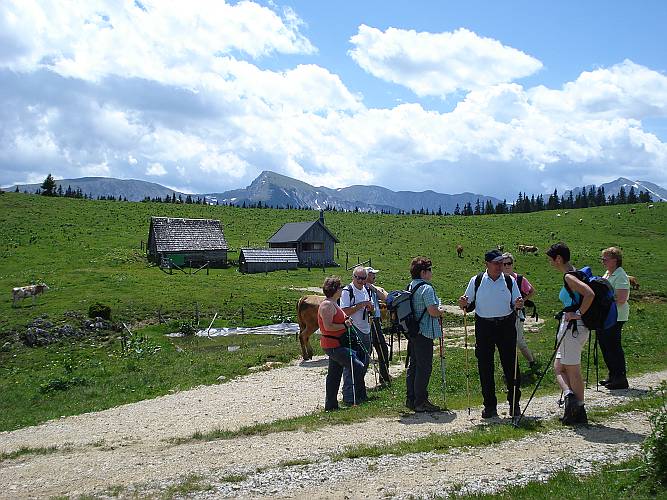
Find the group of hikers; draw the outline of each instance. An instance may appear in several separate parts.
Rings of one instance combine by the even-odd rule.
[[[559,322],[552,359],[556,380],[562,390],[564,412],[561,422],[566,425],[588,423],[584,402],[584,380],[581,368],[581,353],[594,327],[609,374],[601,383],[611,390],[628,388],[625,357],[621,341],[621,332],[629,314],[629,279],[622,266],[622,251],[614,246],[601,251],[601,261],[606,269],[604,277],[592,277],[588,267],[578,270],[570,260],[570,249],[562,241],[551,246],[546,253],[550,265],[563,275],[559,297],[563,307],[557,318]],[[539,364],[527,346],[523,333],[524,307],[536,290],[526,278],[514,272],[514,256],[493,248],[484,254],[486,270],[471,278],[457,305],[464,310],[464,325],[467,312],[475,312],[475,352],[483,401],[482,419],[498,417],[494,372],[494,356],[497,347],[507,387],[508,412],[513,418],[521,415],[521,375],[518,362],[518,351],[525,356],[532,372],[537,373]],[[318,309],[318,320],[321,333],[320,343],[328,357],[325,410],[331,411],[339,408],[338,393],[342,376],[343,382],[343,403],[348,406],[359,404],[368,399],[364,379],[375,348],[381,386],[390,384],[389,364],[390,354],[382,329],[379,302],[393,297],[375,283],[378,269],[359,266],[354,268],[351,283],[344,286],[338,276],[326,277],[322,287],[325,297]],[[428,386],[432,371],[434,340],[439,340],[441,364],[443,359],[442,309],[432,282],[433,268],[430,258],[419,256],[410,261],[411,280],[406,290],[409,295],[413,327],[407,337],[406,407],[416,412],[436,412],[442,410],[428,399]],[[611,297],[601,319],[598,296],[606,285]],[[551,360],[542,375],[551,365]]]

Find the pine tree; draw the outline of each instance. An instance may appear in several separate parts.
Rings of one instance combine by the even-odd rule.
[[[43,182],[41,186],[42,191],[41,194],[45,196],[56,196],[56,192],[55,190],[56,186],[55,181],[50,172]]]
[[[454,211],[454,215],[461,215],[461,212],[459,204],[457,203]]]
[[[627,198],[627,203],[629,204],[633,204],[638,202],[637,195],[636,195],[634,186],[631,186],[630,191]]]
[[[621,186],[620,191],[619,189],[619,194],[617,198],[618,202],[618,204],[626,204],[627,202],[627,198],[624,186]]]

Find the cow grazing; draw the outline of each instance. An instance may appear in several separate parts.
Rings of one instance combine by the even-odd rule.
[[[649,209],[653,209],[654,207],[654,205],[653,204],[649,204],[648,207]]]
[[[497,245],[497,249],[501,252],[505,251],[504,250],[504,245]]]
[[[636,214],[636,210],[635,208],[631,208],[630,211],[630,213],[634,214],[635,212]]]
[[[459,244],[456,247],[457,256],[460,258],[464,257],[463,256],[463,246]]]
[[[579,223],[582,223],[583,222],[583,218],[580,218],[579,221]]]
[[[522,254],[531,253],[537,256],[538,249],[539,248],[533,245],[524,245],[520,244],[519,246],[518,244],[518,249]]]
[[[555,239],[556,233],[554,232],[552,232],[550,233],[551,239]]]
[[[620,219],[621,217],[621,213],[619,212],[616,214],[618,216],[616,217]]]
[[[561,217],[561,214],[559,213],[556,214],[557,217]]]
[[[32,296],[32,302],[34,306],[35,300],[37,295],[44,293],[44,292],[50,288],[46,284],[42,283],[40,284],[32,285],[20,287],[16,287],[12,289],[12,296],[13,302],[12,306],[16,308],[18,301]]]
[[[640,289],[640,285],[636,277],[632,276],[628,276],[629,282],[633,290],[638,290]]]

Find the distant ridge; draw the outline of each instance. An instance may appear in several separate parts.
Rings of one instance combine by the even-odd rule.
[[[210,203],[229,203],[237,205],[255,205],[260,202],[264,205],[278,207],[311,208],[315,209],[334,208],[341,210],[383,211],[392,213],[424,209],[433,212],[439,211],[453,213],[457,203],[462,211],[467,202],[474,207],[478,199],[483,206],[489,199],[494,206],[503,201],[493,197],[474,193],[444,194],[429,190],[421,192],[403,191],[396,192],[382,187],[357,185],[335,189],[324,187],[316,187],[302,181],[270,171],[264,171],[245,188],[216,193],[195,194],[176,191],[159,184],[140,180],[126,180],[102,177],[90,177],[56,180],[56,184],[62,187],[64,192],[69,186],[73,190],[81,189],[83,193],[95,198],[113,196],[117,198],[126,198],[130,201],[140,201],[146,198],[164,198],[168,196],[204,198]],[[606,196],[617,195],[623,186],[627,195],[633,185],[637,194],[641,191],[649,192],[654,201],[667,201],[667,190],[653,183],[645,181],[632,181],[623,177],[595,187],[604,187]],[[19,190],[34,193],[42,184],[19,184]],[[575,188],[572,192],[574,197],[581,192],[581,188]],[[16,185],[4,189],[16,190]],[[562,195],[568,197],[569,191],[565,191]]]

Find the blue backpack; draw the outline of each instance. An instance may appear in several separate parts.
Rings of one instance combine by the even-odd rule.
[[[594,299],[589,309],[582,315],[582,319],[586,327],[590,330],[595,330],[599,332],[610,328],[616,324],[617,320],[617,306],[615,300],[615,295],[613,287],[607,279],[599,276],[594,276],[589,266],[585,266],[579,270],[567,274],[571,274],[589,286],[593,291],[595,295]],[[564,276],[564,285],[573,302],[577,302],[573,292],[568,286]],[[579,303],[575,306],[570,306],[567,310],[573,309],[574,310],[578,309],[581,304]]]

